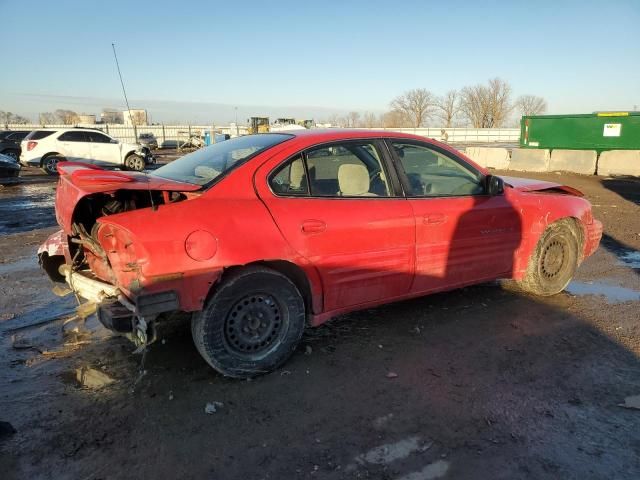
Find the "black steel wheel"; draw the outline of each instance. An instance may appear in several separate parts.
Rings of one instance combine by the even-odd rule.
[[[571,221],[563,220],[549,225],[539,240],[535,250],[529,261],[528,268],[524,278],[519,283],[524,290],[538,295],[547,296],[556,294],[564,290],[574,276],[580,257],[580,249],[581,245],[580,238]]]
[[[288,359],[298,344],[305,326],[305,306],[301,295],[294,283],[287,277],[269,268],[254,266],[234,272],[220,284],[201,312],[197,312],[192,319],[192,333],[197,349],[209,364],[224,375],[237,378],[248,378],[272,371]]]

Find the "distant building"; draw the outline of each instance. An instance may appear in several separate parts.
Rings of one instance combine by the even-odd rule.
[[[126,125],[148,125],[148,120],[147,111],[143,109],[132,109],[128,111],[124,110],[122,113],[125,126]]]
[[[102,123],[113,124],[123,124],[123,115],[121,111],[110,109],[103,109],[103,110],[100,116]]]
[[[96,115],[90,114],[78,114],[78,118],[77,123],[82,124],[95,124],[96,122]]]

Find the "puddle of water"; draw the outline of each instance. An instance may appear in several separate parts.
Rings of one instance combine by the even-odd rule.
[[[635,269],[640,269],[640,251],[630,250],[618,255],[618,258],[621,264]]]
[[[570,294],[579,296],[588,295],[597,295],[604,296],[608,304],[609,303],[620,303],[632,301],[640,301],[640,292],[624,287],[602,283],[592,282],[594,283],[587,283],[572,281],[565,290]]]
[[[54,207],[55,203],[55,186],[50,183],[45,184],[26,184],[0,190],[0,233],[16,233],[55,225]]]

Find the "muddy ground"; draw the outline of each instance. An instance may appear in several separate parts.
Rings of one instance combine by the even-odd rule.
[[[286,479],[294,478],[371,479],[489,478],[640,479],[640,411],[618,406],[629,396],[640,395],[640,181],[548,174],[527,174],[537,178],[559,180],[584,191],[605,224],[605,237],[601,249],[583,264],[567,293],[544,299],[520,294],[508,285],[488,284],[346,315],[306,334],[302,346],[281,370],[249,382],[225,379],[208,367],[195,350],[187,328],[180,328],[150,348],[140,375],[141,357],[131,355],[132,347],[126,340],[109,335],[90,317],[85,330],[74,334],[74,322],[61,327],[74,308],[73,298],[52,295],[48,281],[38,269],[34,254],[39,243],[55,230],[52,203],[54,183],[37,175],[26,184],[0,189],[0,421],[10,422],[16,433],[0,427],[0,470],[2,478],[87,479],[135,478]],[[75,370],[87,366],[115,381],[99,390],[78,386]],[[219,402],[214,413],[204,413],[207,403]],[[53,317],[61,320],[28,328]]]

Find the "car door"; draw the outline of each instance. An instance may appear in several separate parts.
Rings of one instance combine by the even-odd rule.
[[[510,275],[513,267],[514,253],[521,240],[520,213],[513,207],[505,194],[490,196],[485,193],[485,175],[459,157],[447,150],[425,142],[392,139],[388,144],[416,219],[416,275],[411,291],[415,293],[440,290]]]
[[[410,205],[400,194],[398,184],[389,178],[387,166],[380,149],[381,143],[365,140],[321,145],[297,154],[272,172],[258,190],[278,226],[293,249],[315,266],[322,280],[324,296],[323,311],[328,312],[363,304],[399,297],[408,293],[413,278],[414,258],[414,218]]]
[[[91,151],[92,163],[99,165],[103,165],[112,166],[121,164],[120,146],[119,143],[112,143],[112,138],[99,132],[93,131],[88,131],[87,134],[91,141]]]
[[[68,160],[73,161],[90,162],[91,154],[90,143],[85,131],[76,131],[68,131],[63,133],[57,138],[61,148],[63,156]]]

